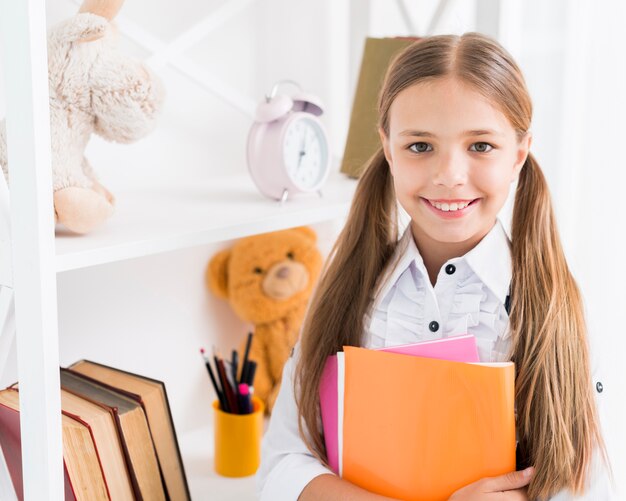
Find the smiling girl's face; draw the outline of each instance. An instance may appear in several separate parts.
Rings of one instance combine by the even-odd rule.
[[[380,135],[393,178],[397,198],[412,220],[411,225],[414,238],[424,243],[430,240],[442,243],[478,242],[493,227],[498,213],[506,201],[511,184],[517,177],[526,159],[531,141],[530,132],[519,142],[514,129],[503,113],[475,90],[451,78],[443,78],[413,85],[401,91],[392,103],[389,113],[389,138],[381,130]]]

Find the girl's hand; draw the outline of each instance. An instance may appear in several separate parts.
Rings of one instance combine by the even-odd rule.
[[[530,481],[534,472],[534,468],[530,467],[525,470],[519,471],[515,471],[496,477],[487,477],[466,486],[454,492],[448,501],[487,501],[491,500],[506,501],[528,501],[528,497],[526,491],[526,487]]]

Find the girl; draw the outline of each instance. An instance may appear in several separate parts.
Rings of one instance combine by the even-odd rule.
[[[580,293],[567,265],[560,242],[547,184],[535,158],[530,154],[532,105],[522,74],[510,55],[496,41],[475,32],[459,36],[435,36],[418,41],[398,55],[389,69],[379,98],[379,131],[383,147],[370,161],[360,180],[346,224],[335,245],[310,304],[298,345],[284,370],[283,383],[264,442],[258,482],[263,500],[383,499],[335,476],[328,468],[319,411],[318,390],[325,359],[346,345],[375,348],[467,333],[476,335],[481,362],[512,360],[516,366],[516,415],[518,471],[498,477],[482,479],[453,493],[451,501],[487,500],[568,499],[584,493],[595,501],[610,499],[606,480],[590,468],[599,451],[609,466],[592,393],[585,321]],[[515,180],[518,180],[510,241],[497,217]],[[399,240],[397,204],[411,217],[408,226]]]

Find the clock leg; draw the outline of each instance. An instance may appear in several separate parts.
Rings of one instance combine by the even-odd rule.
[[[280,202],[281,206],[288,198],[288,190],[289,189],[285,188],[281,197]]]

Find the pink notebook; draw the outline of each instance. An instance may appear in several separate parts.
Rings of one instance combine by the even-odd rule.
[[[338,398],[337,375],[337,358],[335,355],[328,357],[320,382],[320,407],[326,448],[328,456],[329,464],[334,472],[339,473],[338,428]],[[381,351],[460,362],[480,362],[474,336],[470,334],[462,335],[379,349]]]

